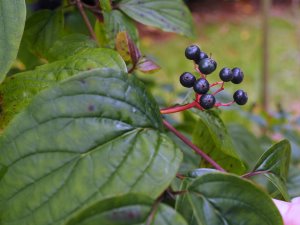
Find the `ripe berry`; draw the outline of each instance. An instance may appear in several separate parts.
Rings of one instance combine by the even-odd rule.
[[[201,60],[200,59],[198,66],[199,64],[199,69],[201,73],[206,74],[206,75],[212,73],[217,68],[217,64],[216,61],[210,58],[205,58]]]
[[[233,98],[235,102],[239,105],[243,105],[247,103],[248,98],[247,93],[242,90],[238,90],[233,94]]]
[[[196,81],[194,84],[193,88],[196,93],[201,94],[206,94],[209,90],[210,86],[208,81],[206,79],[202,78],[201,78],[197,80]]]
[[[206,95],[202,95],[200,98],[200,102],[199,102],[201,107],[203,107],[205,109],[209,109],[213,107],[214,107],[216,101],[214,96],[210,94],[204,94]]]
[[[233,77],[231,81],[232,83],[237,84],[241,83],[243,80],[244,76],[243,71],[239,68],[234,68],[232,69]]]
[[[224,68],[219,72],[219,76],[222,81],[227,82],[232,80],[233,76],[233,75],[232,71],[228,68],[224,67],[226,68]]]
[[[198,60],[194,62],[197,64],[199,64],[200,60],[205,59],[203,58],[208,58],[208,55],[204,52],[200,51],[198,58]]]
[[[191,86],[192,88],[194,84],[196,80],[196,79],[194,75],[188,72],[183,73],[180,77],[180,82],[182,86],[190,88]]]
[[[185,55],[187,59],[198,61],[199,59],[200,49],[199,47],[195,45],[190,45],[192,46],[188,46],[185,50]]]

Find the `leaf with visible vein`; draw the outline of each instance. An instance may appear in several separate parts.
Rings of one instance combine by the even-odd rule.
[[[138,34],[136,26],[130,18],[122,12],[118,10],[113,10],[109,12],[104,12],[104,26],[106,37],[108,41],[109,46],[113,48],[115,44],[115,40],[119,32],[126,31],[133,42],[137,43],[138,41]]]
[[[101,201],[96,203],[92,206],[86,209],[78,215],[70,220],[66,225],[97,225],[101,224],[128,225],[146,225],[149,220],[149,225],[187,225],[186,221],[184,220],[182,216],[173,209],[166,205],[161,203],[156,206],[155,213],[153,208],[155,203],[152,199],[147,198],[146,196],[134,194],[129,194],[127,195],[115,197]],[[151,221],[150,217],[151,212],[155,214]]]
[[[245,171],[245,167],[235,150],[232,141],[224,124],[220,117],[213,111],[197,111],[197,115],[199,116],[199,119],[195,126],[193,133],[193,143],[195,144],[206,153],[227,171],[232,173],[241,174]],[[201,160],[201,167],[210,167],[211,165],[206,162],[207,161]]]
[[[42,92],[34,98],[28,107],[14,118],[0,138],[0,166],[2,164],[0,186],[0,211],[1,225],[43,225],[50,224],[61,225],[74,216],[82,209],[90,206],[101,200],[115,196],[130,193],[139,193],[144,194],[153,199],[157,198],[169,185],[176,174],[182,159],[182,154],[168,136],[163,133],[163,127],[159,109],[153,97],[146,91],[144,86],[135,76],[108,69],[100,69],[84,72]]]
[[[194,36],[194,32],[193,25],[192,16],[187,7],[182,0],[122,0],[119,5],[120,9],[130,17],[137,21],[146,25],[157,27],[165,31],[173,32],[188,36]]]
[[[291,148],[290,144],[288,140],[282,140],[274,145],[263,154],[258,161],[255,166],[252,172],[260,172],[269,179],[280,192],[285,199],[289,201],[289,196],[287,192],[286,186],[285,184],[287,179],[291,154]]]
[[[60,81],[70,77],[82,71],[98,68],[111,68],[116,70],[125,71],[127,70],[126,66],[124,62],[117,52],[107,49],[96,48],[94,49],[86,49],[66,59],[43,65],[34,70],[16,74],[7,78],[0,86],[0,92],[1,100],[0,104],[1,108],[0,127],[3,129],[15,115],[19,112],[30,102],[33,97],[42,90]]]
[[[267,194],[251,182],[231,174],[227,174],[218,172],[213,172],[211,173],[205,173],[195,179],[188,185],[186,198],[182,198],[178,204],[179,211],[186,219],[190,225],[205,225],[218,224],[222,225],[247,224],[274,225],[283,225],[281,215],[271,199]]]
[[[0,3],[0,84],[4,79],[17,55],[22,36],[25,24],[26,14],[26,9],[25,0],[1,0]]]

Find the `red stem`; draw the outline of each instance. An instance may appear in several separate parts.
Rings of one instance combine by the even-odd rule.
[[[187,138],[177,130],[168,122],[165,120],[163,120],[163,123],[167,129],[168,129],[172,132],[180,139],[191,148],[199,155],[205,160],[209,163],[216,169],[223,172],[226,172],[222,167],[205,153],[200,149],[196,146]]]
[[[218,81],[220,82],[216,82],[210,85],[210,87],[213,87],[220,84],[224,85],[224,82],[222,81]]]
[[[199,68],[198,70],[198,66],[195,62],[194,67],[194,69],[199,73],[202,78],[206,79],[206,76],[200,72]]]
[[[199,102],[200,100],[201,95],[197,93],[195,94],[195,98],[196,100],[194,101]]]
[[[96,34],[95,34],[91,24],[84,10],[81,0],[76,0],[76,5],[88,29],[92,39],[96,41],[97,43],[97,39]]]
[[[146,225],[148,225],[152,224],[154,217],[157,211],[158,207],[160,203],[163,199],[163,195],[162,195],[157,199],[156,199],[152,207],[149,215],[146,222]]]
[[[262,174],[269,173],[269,171],[253,171],[255,172],[250,172],[243,175],[240,177],[247,178],[252,177],[253,176]]]
[[[198,103],[194,101],[194,102],[184,105],[177,106],[169,108],[161,109],[160,112],[162,114],[167,114],[174,113],[186,110],[187,109],[189,109],[195,107],[197,104]]]
[[[217,103],[216,102],[215,107],[225,106],[229,106],[235,103],[235,101],[231,101],[233,102],[223,103]]]
[[[220,92],[224,90],[224,82],[220,82],[222,83],[222,86],[217,90],[212,94],[215,95]]]
[[[186,177],[181,174],[177,173],[176,176],[177,178],[182,180]]]

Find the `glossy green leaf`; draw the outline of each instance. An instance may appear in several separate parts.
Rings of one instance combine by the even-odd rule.
[[[0,3],[0,84],[4,80],[5,76],[9,70],[15,59],[17,55],[23,32],[25,23],[26,15],[26,9],[25,0],[17,0],[13,1],[1,0]]]
[[[260,172],[270,180],[278,189],[286,200],[290,199],[289,198],[285,184],[288,174],[290,158],[291,154],[291,150],[289,141],[284,140],[274,145],[261,156],[253,170],[253,172]]]
[[[96,68],[111,68],[116,70],[125,71],[127,70],[124,62],[120,56],[114,50],[97,48],[93,49],[86,49],[64,60],[58,61],[38,67],[34,70],[16,74],[7,78],[0,86],[1,102],[1,107],[0,128],[5,127],[10,120],[27,105],[36,94],[42,90],[58,82],[74,75],[80,72]]]
[[[191,178],[196,178],[205,174],[215,172],[219,172],[218,170],[209,168],[198,168],[193,170],[192,170],[187,173],[187,176]]]
[[[122,31],[126,31],[132,40],[136,43],[138,42],[138,34],[137,29],[133,21],[120,11],[118,10],[113,10],[109,12],[104,12],[104,27],[106,34],[106,38],[109,42],[109,47],[114,47],[116,38],[118,33]]]
[[[159,110],[152,96],[148,94],[143,84],[134,76],[108,69],[99,69],[82,73],[40,93],[25,110],[20,113],[5,130],[0,139],[0,164],[5,168],[0,183],[0,211],[1,225],[31,225],[62,224],[75,215],[82,209],[90,206],[104,199],[119,195],[130,193],[137,193],[144,194],[153,199],[157,198],[168,186],[175,176],[182,158],[182,154],[172,141],[162,132],[163,127]]]
[[[236,150],[238,154],[241,158],[248,168],[252,168],[256,165],[255,164],[260,157],[263,153],[264,152],[261,146],[260,145],[259,139],[256,137],[242,125],[237,123],[231,123],[227,125],[228,131],[228,132],[232,138],[232,141]]]
[[[252,183],[237,176],[218,172],[205,174],[195,179],[187,188],[188,191],[186,201],[181,203],[188,204],[193,210],[192,216],[188,213],[186,216],[183,210],[183,216],[194,222],[188,224],[199,224],[203,225],[220,224],[228,225],[239,224],[281,225],[283,224],[280,214],[270,197],[264,192]]]
[[[117,197],[112,198],[101,201],[86,209],[74,218],[69,221],[66,225],[97,225],[101,224],[106,225],[110,224],[117,225],[147,225],[147,221],[149,225],[187,225],[186,221],[184,220],[182,216],[173,209],[165,204],[161,204],[157,205],[152,220],[149,216],[153,211],[154,201],[144,196],[135,194],[128,194],[128,195]]]
[[[56,41],[48,51],[46,57],[49,62],[51,62],[68,58],[68,57],[76,54],[85,49],[92,48],[96,48],[97,46],[96,42],[91,39],[90,37],[80,34],[73,34],[66,36]]]
[[[194,34],[192,16],[187,7],[182,0],[122,0],[120,3],[120,9],[130,17],[137,21],[146,25],[153,26],[161,29],[165,31],[173,32],[188,36],[193,36]]]
[[[212,158],[227,171],[239,174],[243,173],[246,170],[243,163],[237,154],[234,148],[232,141],[224,124],[220,117],[213,111],[200,111],[196,113],[199,115],[199,119],[195,126],[193,134],[193,143],[195,144]],[[210,164],[203,160],[201,162],[201,167],[210,167]]]
[[[197,221],[196,221],[194,216],[193,209],[189,204],[188,199],[188,195],[186,194],[182,194],[177,196],[175,204],[175,209],[179,212],[183,214],[188,222],[189,225],[198,225]],[[200,168],[192,170],[185,174],[187,177],[184,178],[181,182],[180,188],[177,190],[184,191],[182,192],[187,191],[187,190],[189,186],[195,179],[196,178],[205,174],[214,172],[218,172],[217,170],[205,168]]]
[[[63,33],[63,26],[64,22],[62,10],[49,11],[51,10],[42,10],[36,12],[27,19],[25,26],[24,34],[21,45],[21,51],[26,52],[26,51],[31,52],[40,57],[45,57],[48,51],[52,46],[54,42],[61,38]],[[21,62],[22,61],[27,59],[20,58]]]

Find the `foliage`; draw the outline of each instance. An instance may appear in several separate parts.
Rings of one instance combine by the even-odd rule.
[[[287,131],[286,137],[292,137],[292,153],[290,142],[286,140],[276,143],[265,152],[261,140],[240,124],[225,125],[218,110],[201,111],[192,110],[184,112],[182,121],[167,116],[163,118],[157,101],[139,77],[139,73],[154,73],[160,68],[153,60],[143,54],[139,47],[139,36],[135,21],[167,31],[190,36],[194,35],[191,13],[181,0],[167,0],[159,1],[141,0],[59,1],[58,7],[53,10],[39,8],[39,1],[0,1],[1,23],[0,31],[6,35],[0,39],[0,47],[7,53],[0,52],[0,73],[1,134],[0,139],[0,225],[89,224],[143,224],[148,225],[181,224],[232,224],[249,221],[253,224],[283,224],[279,213],[271,199],[274,195],[287,199],[296,195],[299,184],[297,160],[290,160],[295,145],[299,144],[296,133]],[[247,179],[259,174],[265,175],[273,185],[271,189],[268,183],[261,184]],[[202,148],[201,154],[207,154],[207,158],[193,153],[191,148]],[[222,172],[212,169],[215,164],[221,165]],[[169,129],[166,120],[170,121],[177,129]],[[189,137],[194,143],[187,144],[187,139],[179,131]],[[290,161],[293,163],[292,173],[288,174]],[[239,109],[234,109],[241,117],[244,112]],[[25,22],[26,7],[28,16]]]

